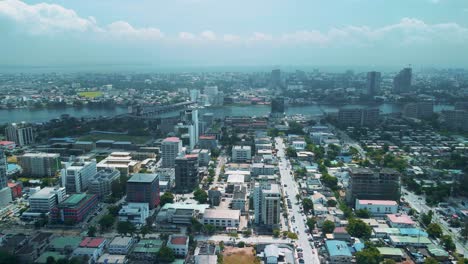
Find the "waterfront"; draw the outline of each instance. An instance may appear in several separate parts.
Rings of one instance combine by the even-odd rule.
[[[63,114],[67,114],[74,117],[88,117],[113,116],[126,113],[128,109],[123,107],[107,108],[91,108],[85,107],[77,108],[69,107],[67,108],[41,109],[4,109],[0,110],[0,124],[24,121],[34,123],[45,122],[59,117]],[[214,113],[215,117],[220,118],[227,116],[261,116],[268,115],[270,111],[270,105],[250,105],[242,106],[237,105],[233,106],[229,106],[206,108],[200,109],[200,114],[209,113]],[[337,112],[340,107],[339,105],[310,105],[302,106],[288,106],[285,112],[290,115],[296,114],[311,115],[319,115],[323,113],[330,113]],[[402,109],[402,105],[386,103],[378,106],[382,114],[400,112]],[[439,112],[445,110],[453,109],[453,106],[447,105],[434,105],[435,112]],[[179,112],[165,113],[164,117],[171,116],[178,116]],[[363,105],[353,105],[358,107]]]

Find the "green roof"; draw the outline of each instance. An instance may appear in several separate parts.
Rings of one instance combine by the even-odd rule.
[[[156,253],[160,250],[164,243],[165,242],[159,239],[142,239],[136,244],[133,250],[133,253]]]
[[[65,207],[69,208],[78,206],[81,203],[85,200],[89,200],[90,199],[95,195],[91,194],[82,193],[80,194],[74,194],[67,198],[66,200],[59,204],[59,207]]]
[[[433,244],[431,244],[427,246],[427,249],[431,255],[438,257],[447,257],[449,256],[448,252],[443,249],[442,248],[437,246]]]
[[[402,250],[400,248],[384,247],[377,247],[377,249],[380,253],[381,255],[388,256],[402,256],[404,255]]]
[[[390,240],[394,242],[404,243],[413,244],[430,244],[432,243],[427,237],[419,236],[421,237],[402,236],[390,236]]]
[[[52,256],[56,261],[63,258],[66,258],[66,256],[61,254],[58,252],[47,251],[45,252],[39,256],[39,258],[34,262],[37,263],[46,263],[48,257]]]
[[[56,249],[61,249],[65,247],[65,246],[69,246],[73,249],[77,247],[78,247],[82,240],[82,238],[81,237],[73,236],[60,236],[62,237],[57,237],[52,239],[49,245]]]

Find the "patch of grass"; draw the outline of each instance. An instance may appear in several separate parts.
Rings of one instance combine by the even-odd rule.
[[[87,92],[82,92],[78,93],[79,96],[88,98],[93,99],[97,97],[102,96],[103,93],[99,91],[91,91]]]
[[[106,134],[88,134],[90,135],[86,135],[79,138],[80,141],[90,141],[97,142],[95,141],[106,139],[104,140],[125,141],[129,141],[135,144],[142,144],[148,141],[151,138],[148,136],[136,136],[126,135]]]

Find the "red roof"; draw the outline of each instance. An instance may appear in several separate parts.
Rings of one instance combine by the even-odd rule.
[[[359,202],[359,204],[366,205],[381,205],[394,206],[398,205],[396,201],[388,200],[358,200]]]
[[[214,140],[215,138],[215,136],[211,136],[203,135],[198,138],[200,139],[207,139]]]
[[[181,140],[177,137],[169,137],[164,140],[164,141],[169,142],[178,142]]]
[[[198,154],[186,154],[185,157],[188,158],[198,158]]]
[[[187,242],[187,237],[185,236],[175,236],[177,237],[172,237],[171,240],[171,244],[176,245],[185,245]]]
[[[15,144],[15,142],[11,141],[0,141],[0,145],[4,146],[9,145]]]
[[[82,247],[92,248],[96,248],[100,246],[105,240],[105,238],[97,238],[87,237],[83,239],[79,246]]]
[[[346,234],[347,232],[346,228],[344,227],[336,227],[333,232],[334,233],[341,233]]]

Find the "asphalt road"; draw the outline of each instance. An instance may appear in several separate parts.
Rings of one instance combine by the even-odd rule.
[[[303,258],[305,263],[315,263],[319,264],[320,262],[316,249],[309,243],[307,234],[305,231],[306,226],[305,223],[306,217],[300,213],[300,210],[296,196],[299,190],[296,182],[291,172],[291,167],[289,162],[286,158],[285,153],[285,146],[282,138],[278,137],[275,138],[276,148],[278,149],[277,156],[279,160],[279,167],[281,178],[281,183],[285,192],[289,197],[292,203],[292,210],[289,210],[289,223],[292,231],[298,233],[298,238],[297,245],[303,249]],[[291,220],[293,215],[295,219],[294,223]]]

